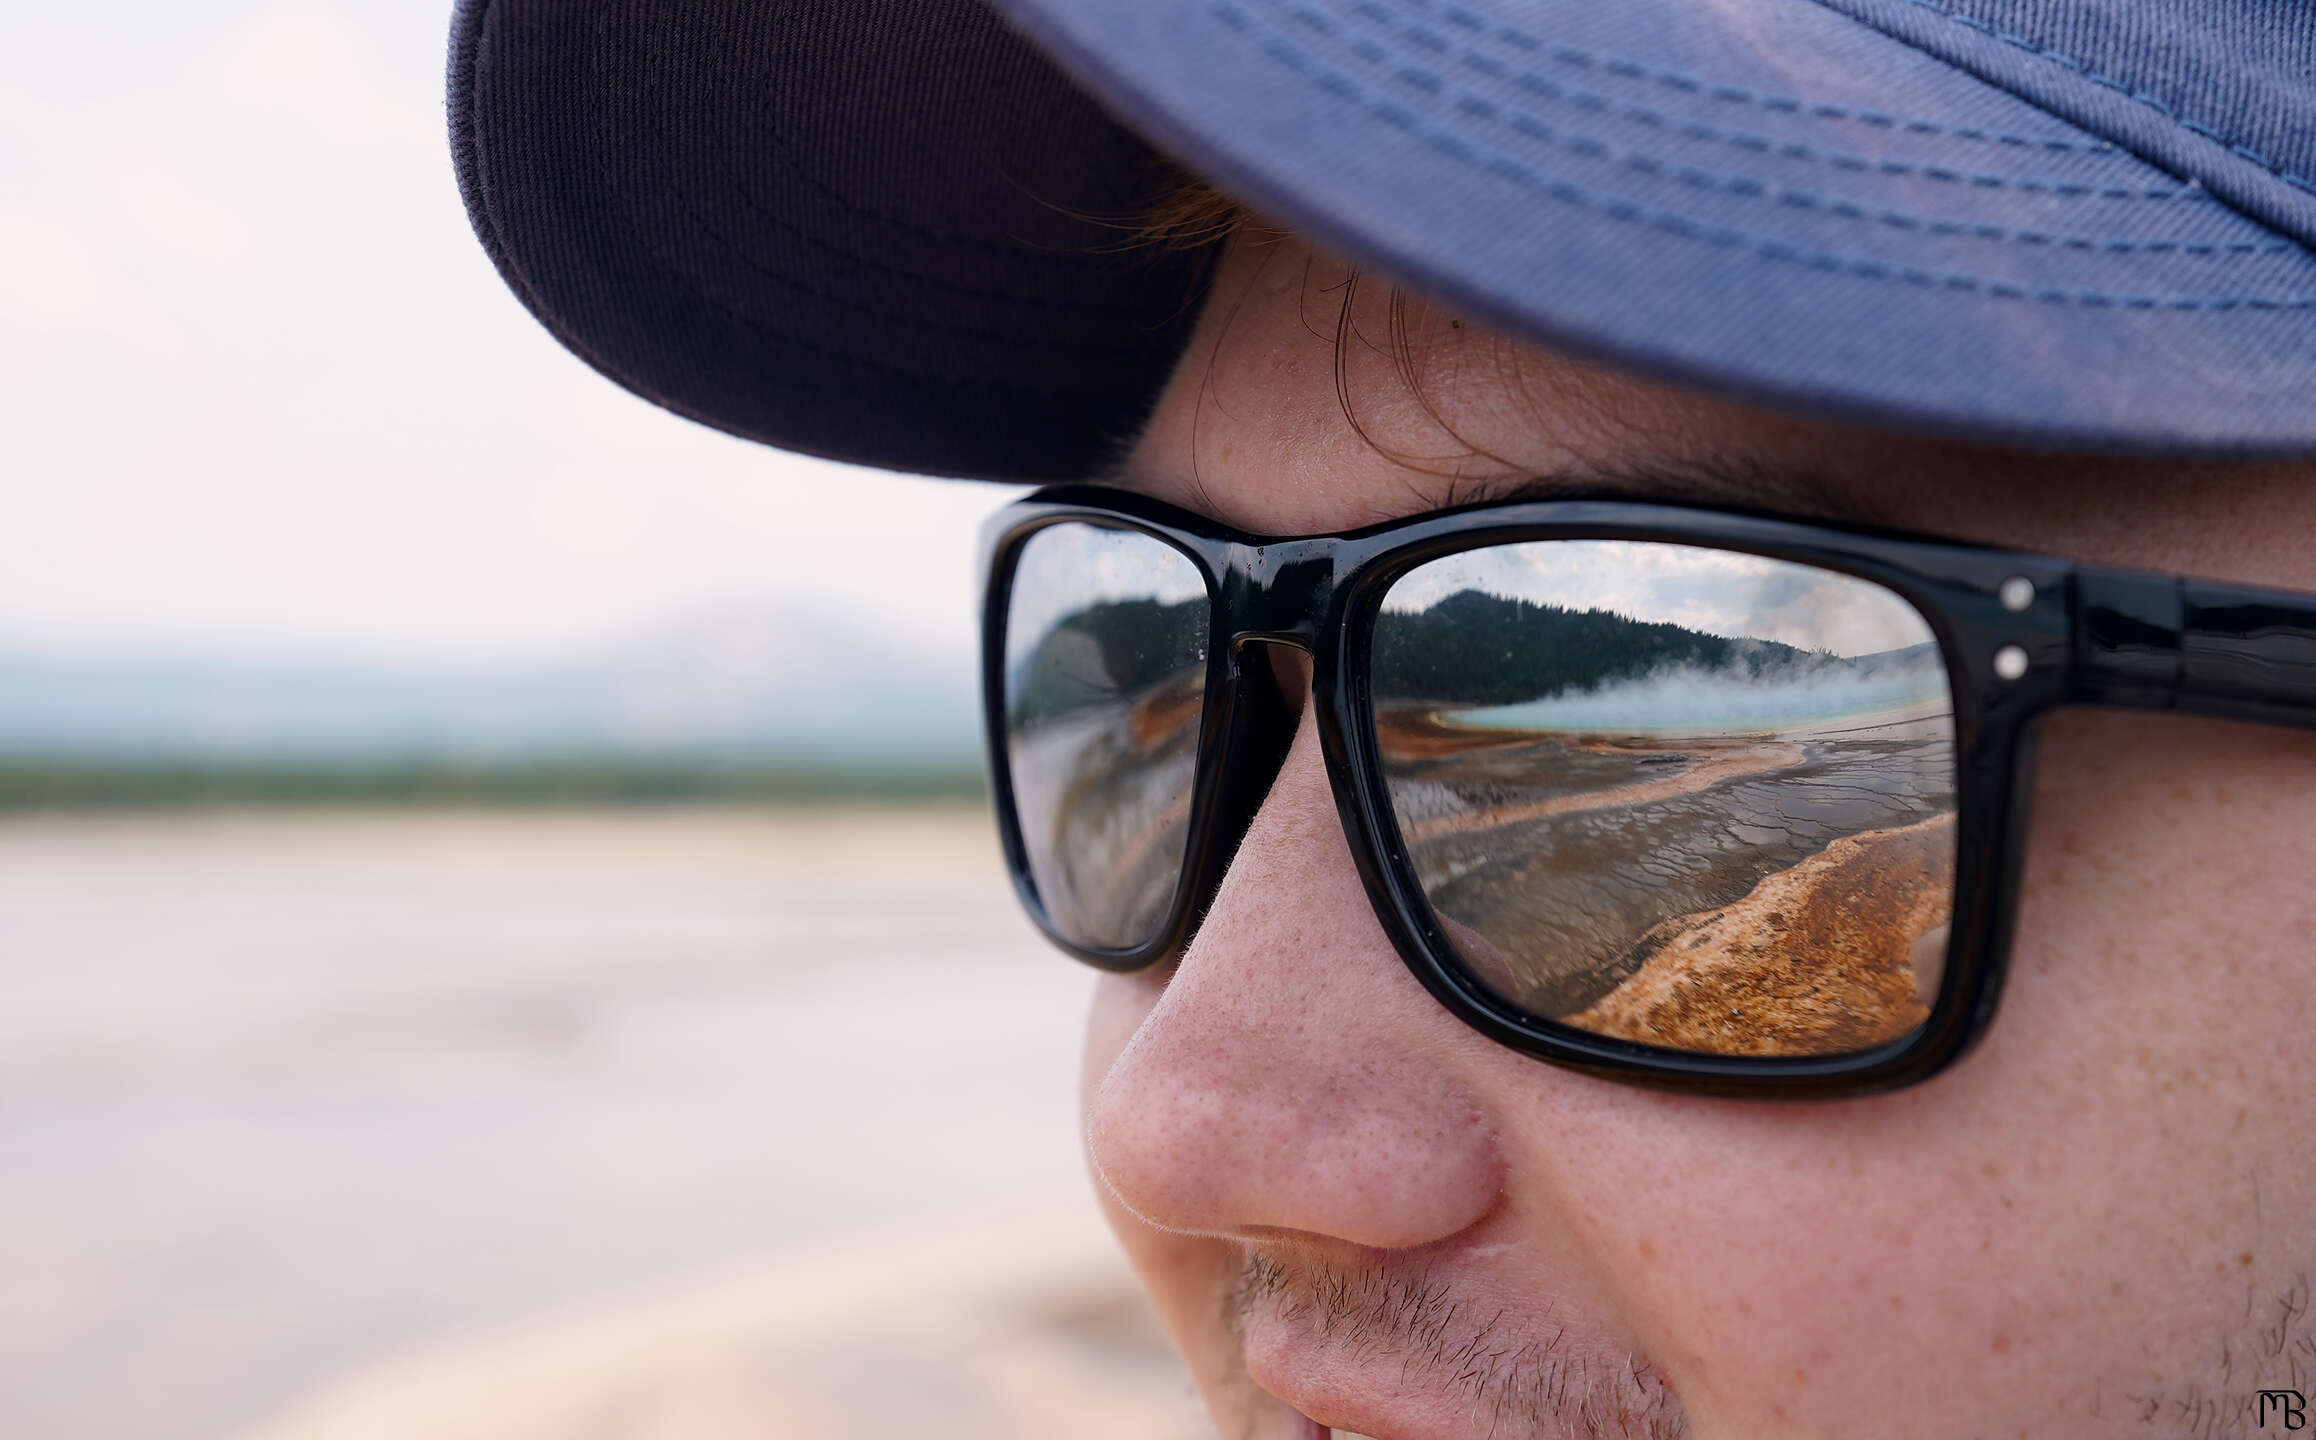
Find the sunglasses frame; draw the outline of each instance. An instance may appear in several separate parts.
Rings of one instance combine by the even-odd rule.
[[[1617,500],[1520,501],[1455,508],[1336,534],[1279,538],[1251,535],[1133,492],[1074,485],[1042,491],[997,512],[981,533],[984,733],[997,824],[1013,885],[1036,924],[1063,951],[1106,971],[1138,971],[1184,950],[1285,755],[1294,713],[1279,697],[1266,659],[1249,664],[1249,645],[1290,645],[1312,655],[1311,699],[1335,806],[1378,921],[1413,974],[1450,1013],[1503,1045],[1598,1077],[1678,1092],[1752,1098],[1838,1098],[1918,1084],[1956,1061],[1985,1033],[2002,989],[2023,861],[2034,718],[2061,703],[2168,709],[2301,726],[2316,725],[2316,598],[2087,565],[2007,550],[1730,511]],[[1369,700],[1373,621],[1393,583],[1416,566],[1467,550],[1510,543],[1577,539],[1666,542],[1750,554],[1848,574],[1894,591],[1927,621],[1946,663],[1954,708],[1957,815],[1955,889],[1943,986],[1924,1025],[1906,1037],[1864,1051],[1824,1056],[1725,1056],[1674,1050],[1594,1034],[1523,1013],[1470,976],[1425,897],[1389,804]],[[1208,668],[1183,862],[1167,919],[1148,943],[1109,951],[1072,943],[1047,917],[1029,867],[1011,784],[1004,709],[1004,638],[1015,566],[1030,537],[1068,521],[1139,532],[1190,558],[1209,587]]]

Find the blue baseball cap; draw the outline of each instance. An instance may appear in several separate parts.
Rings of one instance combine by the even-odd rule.
[[[1313,240],[1514,334],[1647,373],[1800,411],[2012,445],[2104,453],[2242,456],[2316,452],[2316,6],[2273,0],[867,0],[459,0],[449,75],[453,150],[470,217],[506,281],[553,334],[612,379],[674,412],[774,446],[902,471],[1026,482],[1084,477],[1133,436],[1187,337],[1210,266],[1200,254],[1120,243],[1119,222],[1148,211],[1180,166]]]

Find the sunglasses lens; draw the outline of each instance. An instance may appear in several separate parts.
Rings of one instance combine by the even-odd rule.
[[[1886,588],[1839,572],[1697,546],[1655,542],[1565,540],[1496,545],[1429,562],[1399,579],[1387,595],[1373,632],[1373,718],[1395,820],[1425,895],[1471,979],[1527,1014],[1601,1036],[1711,1055],[1804,1056],[1851,1053],[1904,1037],[1924,1023],[1943,971],[1955,868],[1954,722],[1948,674],[1931,631],[1914,607]]]
[[[1012,802],[1045,921],[1064,939],[1092,950],[1129,950],[1156,939],[1172,907],[1184,861],[1193,778],[1206,688],[1210,607],[1207,588],[1193,561],[1170,545],[1137,531],[1065,521],[1037,530],[1016,553],[1003,638],[1003,724]]]

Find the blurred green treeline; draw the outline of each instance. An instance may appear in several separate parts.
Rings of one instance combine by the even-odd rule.
[[[739,759],[723,760],[570,757],[476,761],[440,758],[256,761],[161,759],[32,759],[0,758],[0,811],[250,805],[553,806],[557,805],[978,803],[986,796],[984,777],[978,765],[951,760],[871,764]]]

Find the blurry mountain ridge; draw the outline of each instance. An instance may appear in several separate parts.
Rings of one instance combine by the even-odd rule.
[[[370,756],[442,756],[481,762],[558,755],[814,756],[848,761],[970,759],[978,747],[975,661],[804,603],[768,598],[687,612],[631,638],[568,658],[499,665],[399,663],[331,659],[101,655],[0,647],[0,753],[84,758],[309,759],[319,762]]]

